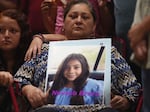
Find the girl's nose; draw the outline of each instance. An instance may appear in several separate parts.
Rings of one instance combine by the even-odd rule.
[[[71,73],[75,70],[71,67],[70,69],[69,69],[70,74]]]
[[[6,29],[4,35],[7,36],[9,35],[9,31],[10,30]]]

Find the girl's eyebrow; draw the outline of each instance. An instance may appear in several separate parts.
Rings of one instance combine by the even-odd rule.
[[[74,64],[76,65],[72,65],[75,66],[82,66],[79,64]]]

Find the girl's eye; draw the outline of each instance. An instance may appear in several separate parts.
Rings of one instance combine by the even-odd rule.
[[[71,68],[68,66],[65,67],[66,71],[67,70]]]
[[[9,31],[14,34],[16,34],[18,31],[19,33],[19,31],[13,28],[12,27]]]
[[[9,28],[11,29],[7,28],[9,29],[4,28],[0,28],[0,33],[2,34],[6,33],[7,29],[11,34],[15,34],[19,32],[20,31],[14,28]]]
[[[0,33],[4,33],[5,31],[5,29],[4,28],[0,28]]]
[[[80,67],[79,66],[75,66],[74,69],[79,69]]]

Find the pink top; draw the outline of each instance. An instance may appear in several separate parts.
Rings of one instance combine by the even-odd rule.
[[[61,34],[62,32],[62,31],[64,20],[63,21],[64,16],[63,18],[64,10],[63,6],[57,6],[57,14],[55,26],[55,33],[57,34]]]

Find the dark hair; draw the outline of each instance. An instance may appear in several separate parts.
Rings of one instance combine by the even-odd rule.
[[[89,76],[89,66],[87,61],[85,57],[81,54],[77,54],[73,53],[74,54],[71,54],[63,61],[58,70],[56,73],[53,84],[49,92],[49,96],[48,103],[49,103],[53,104],[55,100],[55,97],[57,96],[53,96],[52,93],[53,90],[59,90],[63,88],[67,82],[67,80],[64,76],[64,72],[66,68],[69,61],[72,60],[78,60],[81,64],[82,68],[82,72],[80,76],[74,81],[74,88],[73,88],[77,93],[78,95],[72,96],[70,103],[71,104],[77,105],[82,104],[84,104],[83,97],[84,96],[79,95],[80,90],[82,90],[84,86],[86,83],[86,81]]]
[[[17,7],[16,3],[14,1],[10,0],[0,0],[0,12],[4,10],[11,9],[16,9]]]
[[[87,0],[70,0],[72,1],[68,2],[64,11],[64,19],[65,19],[68,13],[73,6],[77,4],[87,4],[87,5],[89,8],[95,22],[96,22],[96,12],[92,4]]]
[[[32,39],[30,31],[29,26],[27,23],[27,18],[22,12],[18,11],[15,9],[7,9],[9,10],[5,10],[0,13],[0,18],[4,16],[8,17],[12,19],[16,20],[21,30],[21,33],[20,42],[16,50],[16,62],[15,66],[13,70],[14,74],[23,63],[24,61],[24,57],[29,45],[30,45],[31,39]],[[1,53],[2,53],[0,50],[0,70],[2,69],[7,70],[7,68],[4,61]]]

